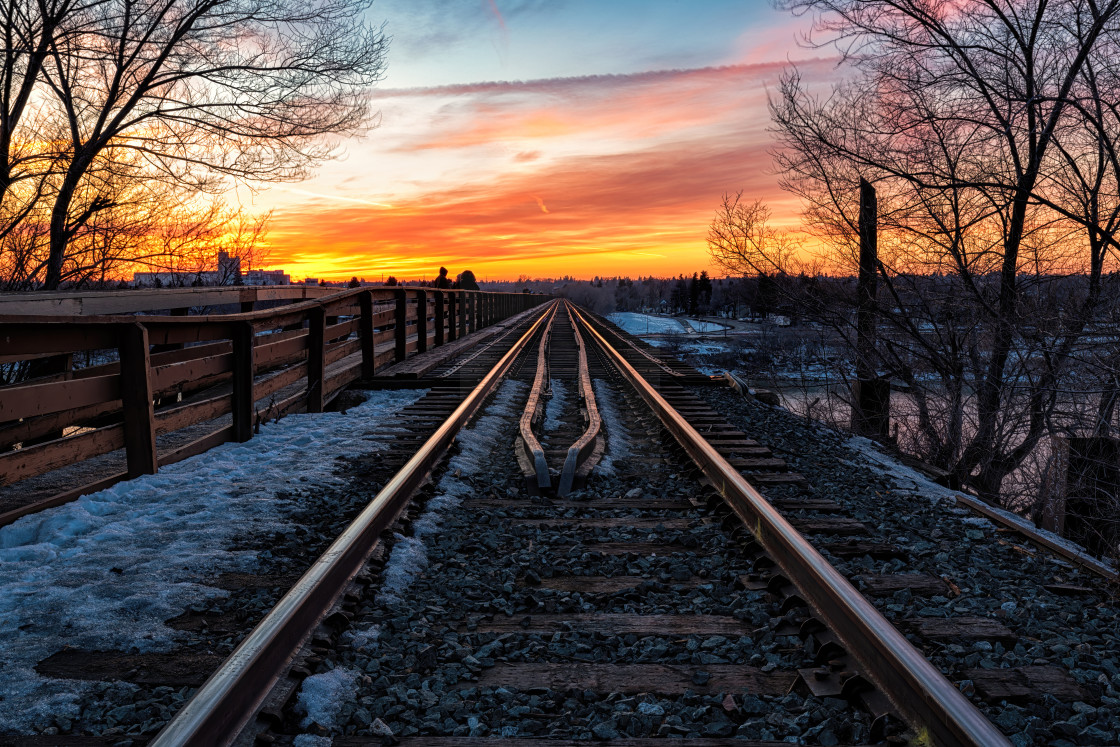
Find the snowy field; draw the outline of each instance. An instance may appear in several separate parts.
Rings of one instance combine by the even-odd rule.
[[[607,317],[610,321],[631,334],[637,335],[652,334],[678,334],[685,335],[687,331],[682,323],[677,319],[631,312],[614,312]]]
[[[377,446],[362,441],[378,424],[425,394],[422,390],[373,392],[367,401],[343,414],[291,415],[262,427],[260,434],[244,444],[229,443],[162,469],[159,474],[126,481],[77,501],[24,518],[0,530],[0,692],[0,722],[5,730],[29,731],[41,716],[77,715],[77,698],[96,683],[45,679],[33,671],[36,663],[67,646],[81,649],[155,651],[170,650],[180,633],[162,624],[192,604],[228,594],[206,583],[224,572],[255,571],[256,552],[227,549],[257,532],[283,530],[284,517],[307,491],[344,483],[334,473],[336,458]]]
[[[724,325],[707,321],[695,320],[690,318],[686,320],[690,326],[696,331],[700,333],[709,333],[718,332],[727,328],[727,325]]]

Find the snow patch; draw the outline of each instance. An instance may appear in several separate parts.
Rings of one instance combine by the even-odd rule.
[[[893,479],[897,487],[910,491],[928,499],[936,506],[945,500],[948,512],[957,514],[969,510],[956,506],[957,496],[961,494],[933,482],[915,470],[878,451],[874,442],[864,437],[850,437],[846,444],[873,463],[860,465]],[[1038,527],[1022,516],[1002,508],[990,506],[986,509],[995,512],[1009,525],[1018,527],[1024,530],[1037,533],[1090,564],[1103,564],[1114,569],[1114,565],[1093,556],[1079,545],[1050,531]],[[993,526],[987,518],[971,516],[962,516],[961,521],[966,524],[976,526]]]
[[[542,431],[546,433],[554,431],[560,427],[562,414],[567,403],[568,391],[561,380],[552,379],[549,383],[551,394],[546,404]]]
[[[338,668],[323,673],[312,675],[303,680],[297,700],[296,712],[305,716],[300,723],[303,728],[309,728],[313,723],[329,729],[335,729],[339,727],[336,721],[341,712],[342,702],[350,700],[360,674],[352,669]]]
[[[608,315],[608,319],[622,329],[631,334],[637,335],[644,334],[686,334],[686,329],[678,319],[631,312],[618,312]]]
[[[521,382],[507,379],[499,388],[482,416],[478,417],[472,427],[461,430],[457,437],[459,451],[449,460],[447,469],[436,487],[437,493],[427,504],[423,513],[413,524],[413,536],[407,537],[398,534],[392,551],[383,571],[383,585],[376,598],[379,603],[393,603],[401,601],[401,595],[427,567],[428,561],[424,537],[437,532],[446,515],[474,492],[468,481],[460,478],[484,473],[489,468],[495,445],[501,442],[502,432],[509,427],[510,421],[520,415],[520,402],[528,386]]]
[[[630,443],[630,433],[624,425],[618,406],[614,391],[607,382],[597,379],[592,384],[598,407],[605,429],[607,448],[595,470],[601,474],[613,474],[615,461],[624,460],[631,456]]]
[[[699,333],[704,333],[717,332],[727,328],[726,325],[711,322],[696,320],[690,318],[686,320],[690,326]]]
[[[294,747],[332,747],[333,743],[333,739],[329,737],[316,736],[312,735],[302,734],[295,737],[292,743]]]
[[[229,594],[206,584],[222,572],[253,572],[258,564],[255,551],[227,549],[257,532],[285,530],[284,515],[297,507],[309,488],[337,485],[345,481],[334,474],[336,458],[353,452],[376,424],[424,395],[423,390],[373,392],[367,401],[343,413],[292,415],[262,426],[260,434],[243,444],[227,443],[198,456],[164,467],[159,473],[124,482],[71,503],[28,516],[0,530],[0,649],[0,723],[11,732],[36,732],[48,727],[55,716],[78,717],[79,699],[93,687],[93,683],[43,678],[34,671],[34,664],[66,646],[92,650],[135,650],[141,652],[169,650],[183,634],[163,625],[190,605]],[[313,456],[305,447],[315,444]]]

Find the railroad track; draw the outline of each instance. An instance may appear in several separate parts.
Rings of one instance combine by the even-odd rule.
[[[752,712],[773,710],[762,723],[786,723],[821,736],[832,721],[845,726],[823,740],[876,741],[903,730],[888,714],[900,714],[918,736],[939,743],[999,744],[1006,739],[827,563],[742,477],[743,470],[761,484],[796,484],[800,477],[680,386],[690,373],[665,367],[634,347],[621,354],[597,326],[564,302],[540,317],[163,731],[154,744],[217,743],[241,732],[283,735],[337,718],[342,735],[393,736],[424,741],[450,736],[651,737],[700,732],[707,737],[748,736]],[[641,451],[630,489],[613,500],[572,500],[572,482],[556,481],[548,459],[575,453],[576,470],[589,463],[600,420],[589,365],[615,370],[612,409],[631,409],[639,396],[680,446],[642,432],[650,420],[630,426],[631,448]],[[486,413],[485,445],[473,428],[460,435],[467,458],[424,490],[411,513],[406,502],[442,459],[456,432],[497,391],[499,414]],[[714,488],[754,533],[749,540],[725,530],[695,504]],[[704,716],[669,722],[664,698],[697,700]],[[390,552],[372,556],[377,538],[402,515],[414,536],[398,535]],[[421,579],[407,564],[424,538],[436,543]],[[657,612],[682,606],[666,593],[693,600],[699,615]],[[535,486],[548,497],[525,497],[523,465],[532,468]],[[527,456],[519,466],[507,439],[516,431]],[[696,466],[709,485],[686,487]],[[757,569],[776,564],[781,570],[762,581]],[[301,697],[292,698],[297,680],[323,668],[304,682]],[[546,392],[552,395],[543,418],[535,417]],[[759,739],[790,736],[758,727]],[[560,392],[571,392],[571,400],[556,404]],[[611,718],[619,702],[626,719]]]
[[[864,744],[907,739],[936,744],[1002,744],[1008,739],[926,659],[948,644],[992,639],[1010,648],[1015,635],[989,620],[958,619],[899,632],[822,557],[881,559],[882,573],[864,573],[856,580],[868,596],[948,594],[943,579],[907,572],[899,547],[869,540],[867,528],[729,420],[709,394],[716,382],[677,362],[658,360],[654,352],[579,309],[558,302],[491,345],[426,375],[427,394],[400,410],[400,424],[381,435],[391,448],[351,464],[376,494],[156,738],[152,744],[289,743],[299,735],[331,737],[334,745],[363,744],[390,737],[421,747],[445,747],[463,737],[516,738],[525,747],[533,740],[644,739],[684,736],[751,746],[796,737],[810,744]],[[1048,686],[1070,698],[1070,681],[1036,670],[1032,690]],[[1005,693],[1025,674],[1018,668],[1004,674]],[[1000,677],[992,675],[984,686],[997,693]],[[986,712],[995,719],[1003,706],[987,704]]]

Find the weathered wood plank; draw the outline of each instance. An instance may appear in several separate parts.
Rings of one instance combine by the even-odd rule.
[[[151,370],[152,387],[155,394],[168,393],[184,385],[195,390],[204,380],[212,381],[233,370],[233,351],[227,353],[154,367]]]
[[[148,331],[142,324],[124,325],[121,334],[119,352],[121,366],[120,387],[124,418],[124,432],[127,467],[130,478],[145,474],[154,474],[158,468],[156,448],[152,372],[150,362]]]
[[[1065,669],[1053,666],[1038,665],[1003,669],[967,669],[962,672],[964,678],[972,680],[980,694],[989,702],[1007,701],[1014,702],[1037,701],[1047,694],[1067,703],[1088,700],[1090,696]]]
[[[620,528],[653,529],[660,527],[677,530],[686,529],[693,525],[695,521],[687,518],[665,517],[667,518],[651,517],[620,516],[620,517],[570,518],[516,518],[509,520],[513,526],[540,527],[555,527],[575,529]]]
[[[323,411],[324,401],[324,376],[326,363],[325,358],[326,324],[324,311],[319,308],[309,310],[307,381],[307,396],[306,411],[310,413],[318,413]]]
[[[121,410],[121,401],[117,399],[90,406],[72,409],[7,424],[0,428],[0,449],[19,443],[56,433],[66,427],[74,425],[83,425],[93,420],[117,413]]]
[[[863,523],[855,519],[843,517],[810,517],[788,516],[788,520],[798,531],[808,534],[832,534],[844,536],[850,536],[868,534],[868,529]]]
[[[233,440],[240,443],[247,441],[253,436],[254,396],[254,335],[251,323],[246,322],[238,326],[237,335],[233,338],[231,403]]]
[[[124,427],[122,423],[81,434],[52,441],[0,455],[0,486],[11,484],[20,480],[39,475],[69,464],[111,452],[125,446]]]
[[[455,737],[423,736],[394,739],[394,743],[404,747],[587,747],[590,743],[584,740],[574,740],[547,738]],[[788,742],[765,741],[725,738],[695,738],[687,740],[687,747],[788,747]],[[611,747],[666,747],[666,738],[627,738],[610,740]],[[333,737],[332,747],[366,747],[370,744],[369,737]],[[44,741],[27,747],[54,747],[48,742]],[[98,746],[112,744],[106,741],[94,743]],[[15,740],[39,738],[14,737]],[[26,746],[18,741],[14,747]]]
[[[542,578],[539,584],[533,585],[539,588],[560,591],[576,592],[597,594],[602,593],[615,593],[636,588],[645,582],[656,580],[637,576],[622,576],[610,577],[588,576],[561,576],[563,577]],[[674,589],[693,588],[710,582],[710,580],[692,577],[686,581],[657,582]]]
[[[751,458],[730,457],[726,458],[729,464],[739,470],[782,470],[787,468],[787,463],[784,459],[772,457],[773,458]]]
[[[598,553],[605,555],[622,555],[631,554],[653,556],[668,556],[680,553],[697,553],[696,548],[689,548],[679,544],[664,542],[601,542],[589,541],[578,546],[582,551]],[[568,550],[577,546],[572,545],[568,546],[555,546],[553,550],[560,552]]]
[[[231,394],[225,394],[186,404],[158,412],[155,414],[157,435],[170,432],[219,417],[231,411]]]
[[[1014,632],[994,619],[982,617],[962,617],[951,618],[909,618],[901,621],[900,626],[926,638],[939,639],[972,639],[1013,640],[1015,636]]]
[[[50,383],[0,388],[0,423],[92,406],[120,399],[120,379],[115,374],[88,378],[59,381]]]
[[[642,635],[667,636],[697,635],[706,636],[739,636],[749,633],[751,629],[746,623],[731,616],[703,615],[681,615],[659,614],[650,615],[609,613],[547,614],[515,615],[511,617],[497,617],[492,621],[478,623],[478,632],[510,632],[547,633],[568,631],[578,633],[597,633],[607,635],[622,635],[630,633]]]
[[[866,594],[873,596],[887,596],[901,590],[907,589],[916,596],[933,596],[946,593],[950,589],[943,579],[927,574],[913,573],[903,574],[866,574],[857,576],[856,580],[860,582],[862,591]]]
[[[223,655],[194,652],[149,653],[135,654],[119,652],[85,651],[78,649],[64,649],[39,662],[35,668],[40,675],[53,678],[101,681],[121,680],[141,684],[184,686],[196,686],[201,684],[223,660]]]
[[[278,340],[273,340],[271,335],[263,338],[269,342],[257,345],[254,354],[256,370],[261,371],[305,357],[308,344],[308,336],[306,330],[295,330],[275,335],[284,337]]]
[[[699,694],[747,692],[751,694],[784,695],[796,679],[796,672],[762,672],[760,668],[741,665],[676,666],[653,664],[602,664],[580,663],[567,664],[502,663],[480,673],[477,686],[525,690],[545,688],[558,691],[589,690],[600,693],[648,693],[668,695],[679,695],[689,691]]]

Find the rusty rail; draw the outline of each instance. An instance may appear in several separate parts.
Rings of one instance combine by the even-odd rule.
[[[444,455],[459,429],[468,422],[545,320],[543,313],[460,405],[258,625],[155,738],[152,747],[168,747],[172,745],[221,745],[231,743],[251,718],[290,661],[374,550],[379,535],[395,521],[410,497]]]
[[[550,311],[539,343],[535,376],[527,401],[520,420],[519,430],[526,459],[532,464],[539,489],[547,489],[551,487],[551,478],[543,448],[533,432],[533,424],[538,418],[540,400],[548,383],[548,346],[551,333],[552,323],[556,313],[555,305]]]
[[[34,511],[59,504],[201,452],[223,442],[249,440],[257,423],[297,409],[318,413],[347,385],[421,352],[518,313],[546,300],[545,296],[452,290],[356,288],[272,309],[222,315],[178,316],[0,316],[0,364],[26,366],[34,378],[0,388],[0,487],[125,448],[127,469],[0,516],[0,526]],[[229,415],[233,421],[182,447],[159,453],[155,437]],[[97,350],[110,361],[76,371],[72,364],[75,353]],[[291,388],[301,382],[305,384],[292,395]]]
[[[702,470],[730,506],[797,587],[824,622],[834,631],[870,678],[917,731],[919,743],[987,747],[1010,744],[1006,737],[975,708],[938,670],[801,535],[600,335],[584,321],[596,342]]]
[[[601,420],[591,382],[585,342],[575,322],[574,306],[565,301],[565,308],[572,321],[572,328],[578,348],[579,368],[578,372],[580,392],[588,418],[588,425],[580,438],[569,447],[561,473],[557,492],[562,498],[571,492],[577,472],[594,452],[594,444],[601,427]]]

